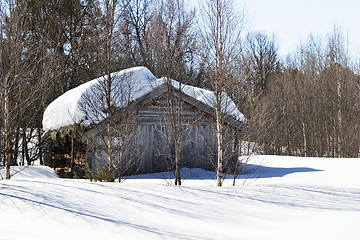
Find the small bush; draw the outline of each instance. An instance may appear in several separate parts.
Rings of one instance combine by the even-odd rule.
[[[89,179],[91,181],[95,181],[104,182],[109,181],[110,177],[110,175],[108,170],[106,167],[100,166],[97,167],[98,171],[96,173],[91,169],[87,163],[86,164],[84,167],[84,177],[85,179]],[[74,177],[75,179],[75,174]]]

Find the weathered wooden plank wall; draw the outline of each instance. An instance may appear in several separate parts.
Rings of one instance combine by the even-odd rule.
[[[171,170],[171,160],[174,154],[173,146],[171,137],[170,116],[167,99],[165,94],[147,104],[140,109],[138,118],[140,126],[140,132],[137,139],[137,146],[143,149],[143,156],[140,158],[143,166],[141,169],[142,172],[162,171]],[[198,167],[208,169],[212,169],[211,158],[212,160],[216,150],[214,121],[199,111],[196,111],[192,105],[182,102],[175,101],[175,112],[180,111],[181,123],[184,130],[182,155],[181,162],[182,167],[187,167],[191,168]]]
[[[137,173],[146,173],[172,170],[172,159],[174,155],[174,145],[171,140],[170,116],[166,92],[158,97],[138,108],[137,119],[138,124],[133,144],[136,154],[136,166],[135,168]],[[175,100],[175,112],[180,111],[181,120],[181,124],[185,132],[183,139],[183,148],[181,152],[181,167],[196,168],[201,168],[211,170],[216,169],[216,156],[217,146],[215,134],[215,123],[213,117],[207,113],[203,112],[194,106],[182,101]],[[95,155],[88,149],[88,161],[90,161],[93,168],[97,166]]]

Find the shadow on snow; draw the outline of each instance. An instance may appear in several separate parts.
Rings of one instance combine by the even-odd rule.
[[[323,171],[323,170],[305,167],[293,167],[289,168],[277,167],[271,167],[258,165],[250,164],[249,164],[244,167],[243,172],[239,177],[240,179],[245,178],[251,178],[249,179],[258,178],[266,178],[283,177],[289,174],[296,173],[310,172],[314,172]]]
[[[238,177],[238,179],[251,179],[264,178],[283,177],[288,174],[306,172],[311,172],[324,171],[322,170],[305,167],[286,168],[276,167],[270,167],[252,164],[248,164],[242,169],[242,173]],[[209,180],[216,179],[216,173],[213,171],[207,171],[202,169],[196,168],[195,169],[183,168],[181,171],[181,179],[205,180]],[[174,177],[173,172],[164,172],[162,173],[144,174],[131,176],[127,179],[173,179]],[[232,179],[234,175],[230,174],[224,174],[226,179]]]

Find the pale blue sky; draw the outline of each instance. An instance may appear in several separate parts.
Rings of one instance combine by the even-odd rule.
[[[305,41],[310,33],[316,34],[326,37],[326,33],[331,33],[335,24],[339,25],[347,38],[348,38],[352,56],[360,56],[360,0],[267,0],[234,0],[239,7],[243,5],[244,1],[248,11],[249,27],[252,30],[263,31],[269,34],[274,33],[277,37],[280,47],[280,52],[283,56],[297,47],[301,41]]]

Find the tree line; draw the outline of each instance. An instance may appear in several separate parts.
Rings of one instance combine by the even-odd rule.
[[[0,149],[2,165],[26,164],[31,164],[36,159],[42,160],[42,114],[49,103],[66,91],[99,76],[109,76],[113,72],[135,66],[145,66],[158,77],[166,77],[188,84],[213,90],[217,97],[217,103],[221,103],[221,92],[225,91],[245,115],[254,134],[249,140],[260,144],[265,154],[282,154],[308,156],[357,157],[359,153],[359,86],[358,67],[350,57],[342,32],[338,27],[324,40],[310,35],[308,43],[303,44],[285,59],[280,58],[278,52],[279,46],[274,36],[248,29],[245,9],[237,9],[231,0],[200,1],[198,12],[185,0],[19,0],[4,0],[0,6],[0,124],[1,128]],[[219,152],[222,152],[222,128],[220,114],[221,105],[217,105],[218,123],[216,129]]]
[[[333,32],[324,40],[310,35],[307,43],[300,45],[298,49],[287,58],[284,64],[273,72],[267,80],[266,90],[259,95],[260,100],[256,107],[254,123],[263,134],[258,134],[261,143],[265,148],[265,152],[273,154],[280,154],[323,157],[359,157],[359,126],[360,78],[357,65],[353,63],[346,45],[346,41],[339,27],[335,26]]]

